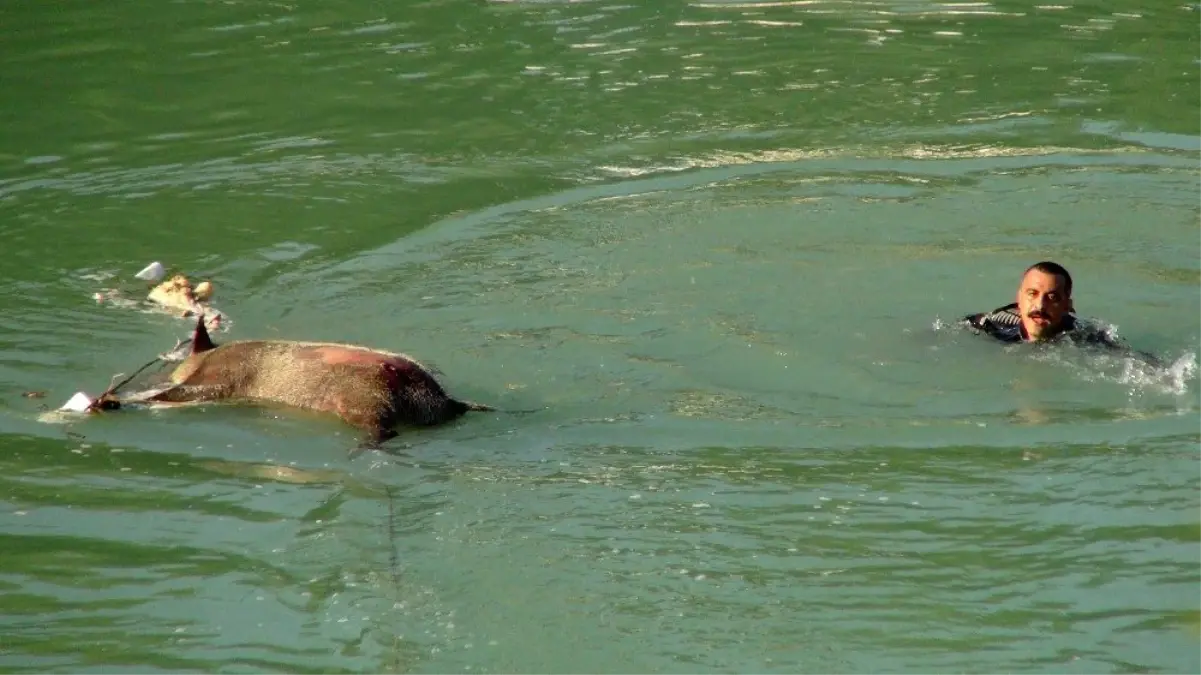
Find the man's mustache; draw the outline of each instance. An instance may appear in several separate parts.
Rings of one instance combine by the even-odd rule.
[[[1049,319],[1046,314],[1039,310],[1033,310],[1027,314],[1027,318],[1037,318],[1046,320],[1050,320]]]

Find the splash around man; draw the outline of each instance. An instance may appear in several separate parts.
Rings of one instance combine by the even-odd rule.
[[[1076,319],[1072,296],[1072,278],[1065,268],[1054,262],[1044,261],[1035,264],[1026,269],[1018,289],[1016,302],[989,312],[970,315],[961,320],[977,332],[983,332],[996,339],[1006,343],[1045,342],[1066,339],[1078,344],[1086,344],[1128,350],[1103,330]]]

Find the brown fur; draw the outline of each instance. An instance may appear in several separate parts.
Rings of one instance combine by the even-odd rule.
[[[393,436],[397,425],[435,425],[455,419],[470,410],[489,410],[493,408],[452,399],[424,366],[405,355],[345,344],[270,340],[237,341],[217,346],[211,340],[202,322],[198,322],[190,355],[170,374],[172,386],[150,400],[176,402],[236,400],[275,403],[316,411],[333,413],[379,442]]]

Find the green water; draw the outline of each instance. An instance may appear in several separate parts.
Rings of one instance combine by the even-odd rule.
[[[1195,356],[1201,344],[1201,33],[1196,3],[676,2],[81,2],[5,4],[0,146],[0,671],[28,672],[1201,672],[1201,416]],[[230,323],[217,340],[263,337],[350,341],[406,352],[436,365],[457,395],[532,414],[473,414],[448,427],[403,433],[385,452],[346,457],[355,437],[337,421],[276,410],[224,407],[126,412],[56,424],[39,415],[81,389],[95,393],[188,333],[185,321],[91,299],[113,285],[138,295],[131,275],[152,259],[213,282]],[[1076,278],[1076,307],[1168,364],[1158,368],[1108,354],[1005,348],[953,328],[955,318],[1011,302],[1022,268],[1045,257],[1063,262]]]

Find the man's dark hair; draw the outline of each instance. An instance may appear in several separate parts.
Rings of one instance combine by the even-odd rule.
[[[1073,283],[1071,276],[1065,268],[1055,262],[1047,261],[1042,261],[1028,267],[1023,276],[1033,270],[1037,270],[1043,273],[1062,277],[1065,285],[1065,293],[1067,297],[1071,297]]]

